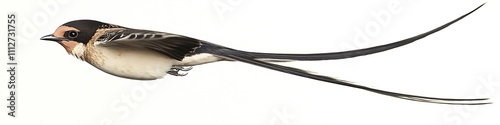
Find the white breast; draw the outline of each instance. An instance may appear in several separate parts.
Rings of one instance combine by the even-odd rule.
[[[122,77],[134,79],[148,80],[157,79],[161,78],[166,75],[166,72],[169,71],[173,64],[178,61],[170,58],[157,52],[151,50],[145,49],[141,49],[121,46],[117,47],[107,46],[108,47],[99,46],[95,46],[95,54],[92,55],[92,57],[95,62],[89,62],[93,65],[99,69],[110,74]]]

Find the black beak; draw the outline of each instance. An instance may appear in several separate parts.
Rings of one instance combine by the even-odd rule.
[[[57,37],[51,34],[49,35],[47,35],[40,38],[40,40],[45,40],[59,42],[67,39],[63,38]]]

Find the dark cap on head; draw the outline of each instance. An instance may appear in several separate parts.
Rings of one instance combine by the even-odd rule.
[[[75,41],[80,42],[86,44],[88,43],[90,39],[91,39],[98,29],[115,28],[121,28],[123,27],[119,26],[102,22],[93,20],[73,20],[75,21],[71,21],[64,24],[62,25],[65,26],[72,27],[77,29],[81,31],[78,34],[78,38],[75,39]]]

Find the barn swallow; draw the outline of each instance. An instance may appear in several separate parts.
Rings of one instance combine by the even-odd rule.
[[[77,20],[68,22],[58,27],[54,33],[49,35],[43,36],[40,40],[45,40],[54,41],[62,46],[68,54],[72,55],[79,59],[87,62],[98,69],[112,75],[129,79],[144,80],[150,80],[159,79],[168,74],[178,76],[183,76],[187,74],[179,72],[191,70],[192,66],[221,61],[238,61],[298,76],[360,89],[402,99],[422,102],[459,105],[474,105],[489,104],[488,98],[466,99],[438,98],[399,93],[372,88],[355,84],[351,82],[322,75],[315,74],[301,69],[280,65],[270,62],[305,61],[328,60],[350,58],[372,54],[396,48],[413,42],[441,30],[462,19],[475,11],[484,5],[484,4],[467,13],[447,23],[429,31],[409,38],[392,43],[363,49],[339,52],[307,54],[291,54],[269,53],[251,52],[234,49],[198,39],[176,34],[147,30],[129,28],[118,25],[92,20]]]

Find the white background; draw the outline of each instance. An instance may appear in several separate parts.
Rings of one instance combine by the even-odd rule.
[[[115,77],[102,72],[88,64],[68,55],[59,44],[38,39],[44,35],[51,34],[60,24],[77,19],[92,19],[134,28],[162,31],[190,36],[237,49],[262,52],[301,53],[329,52],[364,48],[388,43],[425,32],[463,15],[484,2],[473,0],[444,0],[438,1],[384,0],[375,1],[365,0],[338,1],[240,0],[164,0],[118,1],[114,2],[94,1],[17,0],[6,3],[3,12],[18,12],[19,25],[19,72],[17,118],[7,117],[7,108],[0,108],[0,125],[50,124],[55,125],[135,125],[139,124],[162,125],[166,124],[180,125],[342,125],[382,124],[433,125],[499,125],[500,102],[482,106],[456,106],[422,103],[398,99],[360,90],[290,75],[238,62],[221,62],[197,66],[185,77],[168,76],[157,81],[138,81]],[[498,1],[489,1],[483,8],[448,28],[421,40],[403,47],[377,54],[351,59],[315,62],[297,62],[284,64],[321,73],[376,88],[404,93],[429,96],[458,98],[483,97],[498,98],[500,91],[499,26]],[[401,11],[390,13],[391,18],[386,25],[381,25],[371,13],[389,12],[389,4],[396,2]],[[356,41],[357,28],[362,29],[375,24],[381,28],[369,37],[369,41]],[[5,84],[8,76],[3,70],[0,94],[6,107],[7,88]],[[227,11],[218,12],[213,4],[226,7]],[[5,50],[1,50],[1,59],[6,59]],[[52,3],[49,10],[44,9],[47,3]],[[7,33],[1,33],[4,40]],[[1,44],[4,49],[6,44]]]

